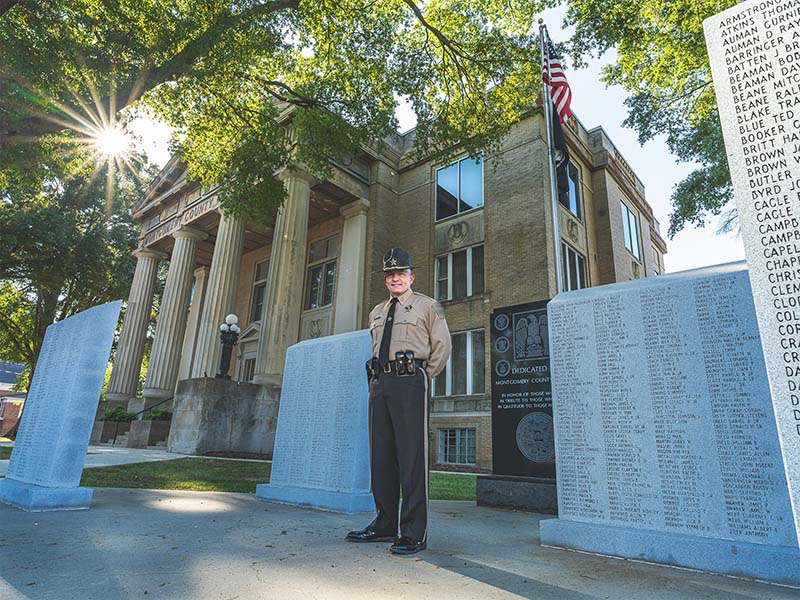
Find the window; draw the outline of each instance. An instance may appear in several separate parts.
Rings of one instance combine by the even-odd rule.
[[[250,318],[250,322],[260,321],[262,314],[267,280],[269,268],[269,259],[261,262],[257,263],[255,270],[251,308]]]
[[[482,155],[474,159],[467,157],[436,171],[436,221],[468,211],[483,205],[483,182]]]
[[[435,280],[435,299],[440,300],[457,299],[484,293],[484,245],[479,245],[437,257],[435,268],[436,273]]]
[[[468,331],[451,334],[452,346],[452,352],[444,370],[433,380],[433,396],[441,396],[483,394],[485,390],[485,338],[483,329]]]
[[[241,372],[239,379],[240,382],[252,382],[254,377],[256,358],[245,358],[242,363]]]
[[[587,287],[585,264],[585,260],[583,256],[566,243],[562,242],[562,265],[563,287],[563,291],[570,291],[580,289]]]
[[[472,428],[460,428],[456,429],[438,429],[438,462],[441,464],[451,464],[476,465],[476,429]]]
[[[338,237],[334,237],[312,243],[309,250],[309,264],[307,276],[307,288],[305,309],[309,310],[331,305],[333,301],[336,270],[336,258],[338,254]]]
[[[653,271],[655,275],[659,275],[664,272],[663,261],[663,257],[655,247],[652,247],[653,259]]]
[[[559,200],[563,206],[573,214],[577,219],[582,220],[581,196],[580,179],[580,173],[577,166],[570,162],[567,166],[567,171],[569,190],[569,196],[559,195]]]
[[[636,213],[629,208],[625,202],[621,202],[623,227],[624,233],[625,246],[633,255],[638,260],[640,260],[638,222]]]
[[[0,420],[2,420],[5,406],[5,401],[1,400],[0,401]]]

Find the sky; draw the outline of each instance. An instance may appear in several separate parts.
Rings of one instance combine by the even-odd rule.
[[[711,217],[704,228],[687,226],[672,239],[666,238],[671,208],[670,197],[675,186],[693,170],[691,165],[677,162],[666,146],[663,138],[653,140],[640,147],[635,131],[621,126],[627,114],[623,103],[628,94],[619,87],[606,88],[600,81],[601,68],[612,58],[602,58],[591,61],[587,69],[567,69],[567,75],[573,94],[572,111],[588,130],[601,125],[623,156],[645,186],[646,199],[653,209],[655,217],[660,223],[660,232],[667,242],[666,271],[673,272],[745,259],[741,237],[736,233],[717,234],[719,219]],[[141,117],[129,126],[140,137],[151,161],[163,166],[169,158],[168,145],[170,133],[168,127]],[[560,8],[547,11],[543,15],[553,42],[558,42],[568,37],[570,32],[561,30],[564,10]],[[402,131],[411,128],[414,123],[414,115],[402,106],[398,113]]]

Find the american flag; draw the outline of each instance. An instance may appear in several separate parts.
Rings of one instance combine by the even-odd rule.
[[[544,30],[545,42],[545,54],[543,58],[543,71],[542,75],[544,83],[548,85],[552,100],[561,123],[565,123],[566,119],[572,116],[570,108],[572,93],[563,70],[560,59],[546,29]]]

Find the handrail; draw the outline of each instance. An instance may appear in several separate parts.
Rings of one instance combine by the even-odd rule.
[[[134,418],[163,404],[172,400],[172,397],[165,399],[158,403],[144,409],[132,415]]]

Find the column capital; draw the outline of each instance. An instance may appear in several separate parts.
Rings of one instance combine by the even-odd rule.
[[[166,259],[168,255],[166,253],[148,248],[143,247],[139,247],[131,253],[137,258],[152,258],[158,260],[162,260]]]
[[[205,240],[209,235],[205,232],[195,228],[187,226],[183,226],[171,234],[173,238],[190,238],[198,241]]]
[[[318,182],[317,178],[312,175],[303,168],[291,167],[283,170],[276,174],[276,177],[283,182],[287,182],[294,179],[297,180],[305,181],[310,187],[314,185]]]
[[[340,213],[346,220],[360,215],[366,215],[370,207],[370,201],[364,198],[359,198],[354,201],[341,207],[340,208]]]

